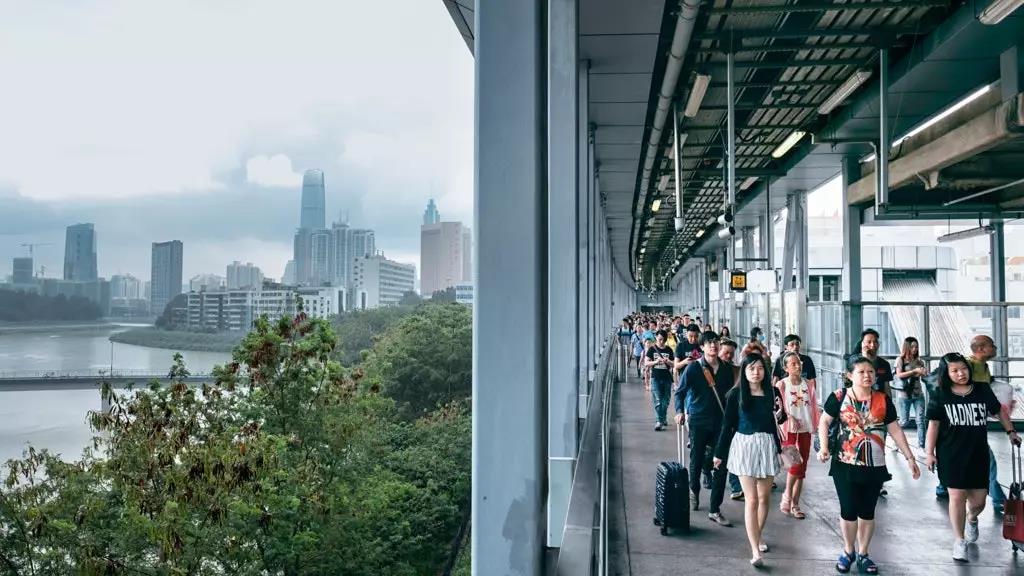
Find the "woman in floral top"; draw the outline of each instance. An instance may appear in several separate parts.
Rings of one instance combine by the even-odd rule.
[[[780,505],[781,512],[799,519],[806,518],[799,505],[803,482],[805,477],[810,454],[811,438],[819,422],[819,414],[815,391],[802,376],[802,361],[798,352],[786,352],[780,360],[788,375],[776,383],[783,398],[783,407],[789,419],[781,427],[784,445],[793,445],[797,447],[803,460],[801,464],[789,468],[785,489]]]
[[[818,456],[821,462],[832,461],[830,470],[840,503],[841,526],[844,548],[835,568],[841,573],[848,573],[855,559],[862,573],[878,574],[877,565],[869,558],[869,548],[875,527],[874,512],[883,482],[890,478],[885,462],[885,441],[887,433],[891,435],[907,462],[914,479],[920,478],[920,471],[903,431],[898,424],[895,406],[887,394],[872,389],[875,377],[875,369],[872,360],[862,356],[855,356],[848,361],[847,370],[852,386],[829,395],[825,403],[818,430],[821,447]],[[830,446],[829,431],[833,420],[839,418],[837,434],[833,436],[834,445]]]

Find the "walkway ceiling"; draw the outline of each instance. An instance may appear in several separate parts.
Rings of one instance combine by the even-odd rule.
[[[595,157],[615,262],[620,274],[648,287],[659,286],[689,259],[718,253],[725,245],[711,225],[723,207],[726,104],[726,50],[732,45],[737,63],[737,227],[756,226],[769,198],[773,209],[782,208],[789,194],[816,188],[838,174],[844,157],[859,159],[872,152],[869,144],[853,142],[878,139],[878,47],[890,47],[890,125],[893,136],[902,134],[970,92],[999,78],[999,54],[1024,36],[1024,17],[1010,17],[998,26],[984,26],[977,19],[985,0],[703,0],[676,89],[675,100],[685,106],[698,74],[710,75],[710,85],[696,115],[683,119],[682,179],[685,226],[679,234],[674,230],[673,161],[669,158],[672,129],[665,128],[648,190],[640,190],[642,164],[679,8],[678,0],[579,0],[579,56],[590,61],[589,108],[595,143]],[[461,35],[472,51],[474,0],[444,0]],[[872,71],[870,79],[828,114],[819,114],[819,108],[848,77],[863,69]],[[779,159],[771,154],[796,129],[809,134]],[[1005,153],[1023,152],[1019,144],[1010,144]],[[975,162],[974,172],[993,165]],[[651,212],[654,200],[661,199],[659,211]],[[822,137],[842,142],[821,143]],[[658,188],[665,175],[668,186]]]

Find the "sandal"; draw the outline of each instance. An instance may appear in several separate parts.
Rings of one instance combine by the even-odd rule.
[[[878,568],[876,564],[870,559],[868,555],[859,555],[857,561],[861,572],[869,574],[878,574]]]
[[[780,511],[786,515],[790,515],[792,510],[790,499],[784,494],[780,501]]]
[[[839,558],[836,565],[836,570],[840,573],[844,574],[849,572],[853,563],[856,559],[855,553],[848,553],[844,551]]]
[[[798,505],[792,505],[790,511],[790,515],[795,518],[801,520],[806,518],[806,514],[802,512]]]

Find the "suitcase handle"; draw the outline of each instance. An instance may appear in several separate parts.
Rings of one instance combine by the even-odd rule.
[[[1024,467],[1022,467],[1021,447],[1011,442],[1011,456],[1012,460],[1011,464],[1013,484],[1020,486],[1019,483],[1024,482]]]
[[[686,433],[685,429],[685,425],[679,424],[677,427],[677,441],[678,461],[682,464],[684,468],[688,467],[684,458],[685,454],[685,437]]]

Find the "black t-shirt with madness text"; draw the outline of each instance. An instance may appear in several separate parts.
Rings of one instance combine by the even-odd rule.
[[[652,366],[651,371],[652,378],[657,381],[671,383],[672,379],[672,367],[671,362],[675,357],[673,352],[670,347],[665,346],[660,348],[656,345],[652,345],[647,351],[646,356],[649,360],[667,359],[670,363],[659,363]]]
[[[968,394],[963,396],[950,392],[939,390],[932,397],[927,410],[927,420],[936,420],[940,423],[937,447],[937,455],[939,462],[956,466],[958,462],[968,463],[980,452],[988,455],[987,430],[987,415],[999,415],[1000,404],[989,385],[976,382]]]

